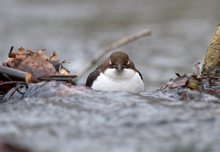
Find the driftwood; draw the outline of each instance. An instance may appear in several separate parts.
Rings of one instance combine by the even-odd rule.
[[[2,66],[0,64],[0,80],[5,80],[7,79],[9,81],[13,80],[14,81],[23,81],[27,83],[29,83],[33,81],[32,75],[29,73],[18,70],[8,67]]]
[[[125,37],[115,42],[114,42],[108,46],[101,49],[99,52],[93,59],[90,63],[85,66],[82,70],[77,73],[78,77],[79,80],[93,65],[94,65],[104,56],[111,51],[120,47],[127,44],[144,37],[147,36],[151,35],[151,31],[148,29],[146,29],[142,31],[134,34],[127,37]]]

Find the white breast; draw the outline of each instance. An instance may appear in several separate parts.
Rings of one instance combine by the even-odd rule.
[[[145,91],[145,87],[143,82],[138,72],[135,71],[130,69],[125,69],[121,72],[117,72],[116,69],[106,69],[104,73],[100,73],[100,74],[96,80],[93,83],[91,88],[92,88],[96,90],[111,91],[125,91],[132,92],[136,93]]]

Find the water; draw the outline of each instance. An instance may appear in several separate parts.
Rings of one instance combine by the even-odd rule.
[[[191,101],[179,101],[174,98],[173,94],[158,92],[144,92],[140,94],[134,94],[123,92],[100,92],[91,90],[82,86],[71,87],[58,83],[51,82],[50,84],[41,83],[36,86],[30,86],[22,100],[16,99],[12,99],[0,105],[0,135],[4,140],[22,144],[36,151],[43,152],[58,152],[62,151],[69,152],[74,151],[81,152],[94,151],[117,152],[126,151],[131,152],[150,151],[154,152],[163,151],[171,152],[182,151],[196,152],[205,151],[219,151],[220,132],[219,128],[220,122],[219,113],[220,115],[220,108],[219,99],[213,96],[208,95],[204,95]]]
[[[57,51],[61,58],[72,62],[66,65],[73,75],[101,48],[118,39],[149,27],[153,33],[152,37],[147,37],[122,47],[133,59],[137,67],[142,73],[148,90],[140,95],[121,92],[95,92],[82,87],[61,89],[56,84],[45,88],[39,92],[34,92],[22,100],[14,99],[0,105],[0,137],[5,140],[25,145],[38,152],[70,152],[74,151],[81,152],[93,151],[98,152],[120,152],[124,151],[131,152],[149,151],[154,152],[164,151],[179,152],[184,151],[195,152],[219,151],[220,133],[219,129],[220,121],[219,99],[208,95],[199,96],[189,101],[178,101],[174,95],[151,92],[173,77],[175,72],[184,73],[194,73],[194,64],[203,59],[210,40],[220,19],[219,11],[220,1],[216,0],[187,0],[183,1],[179,0],[122,0],[118,1],[96,0],[68,0],[60,1],[50,0],[42,1],[14,0],[1,1],[0,10],[1,23],[0,28],[0,61],[5,62],[10,45],[18,47],[22,46],[26,48],[35,50],[47,48],[48,52]],[[79,83],[85,83],[86,75]]]

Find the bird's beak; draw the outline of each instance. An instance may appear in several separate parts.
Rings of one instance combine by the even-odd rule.
[[[117,71],[120,72],[123,70],[122,65],[118,64],[116,68]]]

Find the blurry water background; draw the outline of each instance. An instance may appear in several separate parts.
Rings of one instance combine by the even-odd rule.
[[[123,37],[148,28],[152,30],[152,36],[141,39],[122,47],[134,61],[138,69],[142,72],[148,93],[140,95],[134,95],[127,93],[108,93],[92,92],[91,94],[67,97],[39,98],[27,98],[20,101],[13,100],[0,106],[0,136],[5,139],[12,140],[28,146],[37,151],[49,152],[96,151],[128,151],[152,151],[219,151],[220,133],[219,104],[205,101],[184,103],[179,101],[171,101],[165,97],[161,98],[149,95],[150,91],[160,87],[160,85],[175,76],[175,71],[181,74],[195,72],[194,64],[203,59],[210,40],[220,22],[219,0],[116,0],[0,0],[0,61],[5,62],[8,51],[12,44],[16,49],[21,46],[28,49],[37,50],[46,48],[49,53],[56,51],[61,58],[71,62],[65,66],[74,74],[88,62],[103,47]],[[86,78],[82,78],[81,83],[84,83]]]

